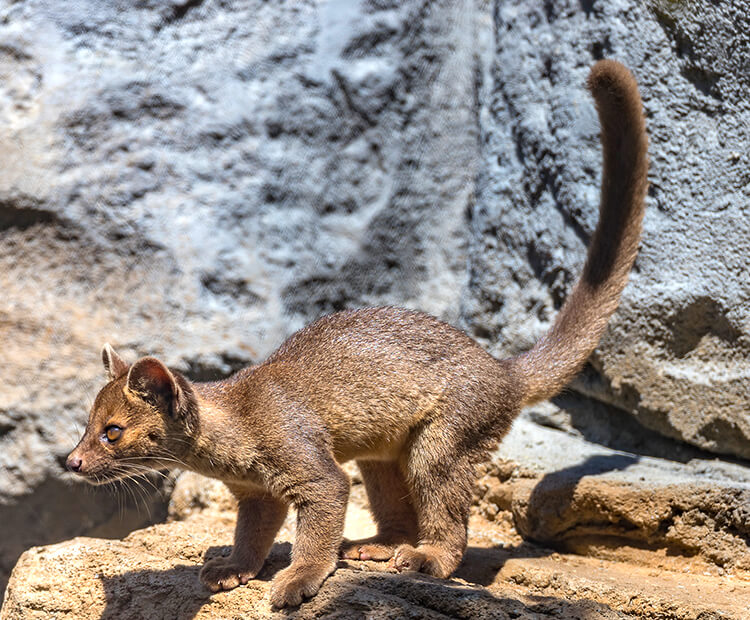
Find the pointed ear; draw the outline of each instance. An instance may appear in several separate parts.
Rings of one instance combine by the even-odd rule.
[[[175,418],[180,409],[183,398],[183,393],[171,371],[161,362],[157,359],[152,357],[144,357],[137,361],[129,370],[127,382],[127,389],[143,400],[165,410]]]
[[[106,342],[102,350],[102,361],[110,381],[114,380],[125,374],[128,370],[129,366],[114,350],[109,343]]]

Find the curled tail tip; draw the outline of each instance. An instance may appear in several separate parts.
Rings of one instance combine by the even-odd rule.
[[[595,100],[600,111],[606,113],[611,110],[621,114],[625,113],[634,118],[642,117],[642,104],[637,82],[631,71],[618,61],[611,59],[599,60],[591,69],[587,81],[587,86]]]
[[[630,70],[623,64],[613,59],[604,59],[596,62],[590,70],[587,83],[589,89],[595,97],[606,94],[617,95],[624,95],[633,91],[637,92],[637,84],[635,78]]]
[[[599,341],[609,319],[617,306],[637,251],[647,185],[648,159],[648,144],[642,103],[635,77],[625,66],[615,60],[601,60],[591,68],[587,85],[595,100],[600,121],[604,163],[599,221],[589,247],[587,259],[581,277],[563,306],[551,330],[528,352],[516,358],[517,368],[525,383],[522,405],[526,406],[557,394],[580,369]]]

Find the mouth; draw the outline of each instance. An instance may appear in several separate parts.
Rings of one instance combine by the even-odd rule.
[[[81,479],[92,486],[101,486],[120,481],[146,476],[153,472],[170,468],[161,464],[158,459],[153,459],[144,464],[135,465],[129,464],[121,465],[116,463],[110,467],[102,468],[91,471],[72,471],[73,475]]]
[[[100,469],[93,471],[75,471],[71,472],[76,478],[80,479],[93,486],[100,486],[125,479],[129,476],[128,472],[116,469]]]
[[[90,473],[88,472],[77,472],[74,474],[92,486],[101,486],[123,479],[125,475],[118,475],[117,473],[103,472]]]

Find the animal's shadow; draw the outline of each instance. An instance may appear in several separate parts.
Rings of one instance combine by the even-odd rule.
[[[211,604],[212,597],[220,597],[223,593],[212,594],[200,583],[199,576],[202,565],[190,565],[180,564],[166,570],[155,570],[145,569],[128,571],[111,577],[101,576],[106,604],[101,620],[140,620],[144,618],[154,619],[187,620],[194,618],[203,607]],[[285,542],[274,544],[263,568],[256,578],[245,587],[265,588],[276,572],[289,564],[291,543]],[[231,554],[232,546],[215,546],[207,549],[204,555],[204,561]],[[237,618],[247,617],[238,611]]]

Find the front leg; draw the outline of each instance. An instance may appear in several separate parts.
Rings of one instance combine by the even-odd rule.
[[[286,517],[288,505],[284,502],[269,496],[250,496],[235,492],[238,499],[238,512],[233,549],[230,556],[215,558],[205,563],[200,573],[200,580],[212,592],[232,589],[253,579],[261,569],[276,535]]]
[[[297,483],[291,489],[290,498],[298,510],[296,538],[293,547],[291,565],[277,574],[272,583],[270,600],[273,607],[298,606],[304,598],[313,596],[326,578],[335,568],[342,538],[346,508],[349,492],[349,478],[331,458],[306,472],[307,482]]]

